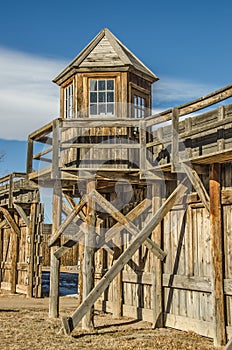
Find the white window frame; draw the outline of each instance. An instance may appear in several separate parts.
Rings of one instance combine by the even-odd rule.
[[[74,118],[75,117],[74,108],[74,83],[72,82],[71,84],[66,87],[65,86],[64,93],[64,117],[68,119]]]
[[[89,114],[91,117],[98,116],[96,117],[103,116],[115,116],[115,79],[111,78],[93,78],[89,79]],[[109,81],[113,82],[113,89],[108,89],[108,83]],[[96,89],[92,89],[91,86],[91,82],[96,82],[97,86]],[[99,87],[100,82],[104,82],[105,86],[105,89],[100,89],[100,85]],[[101,112],[101,108],[106,110]],[[101,97],[103,97],[103,99],[101,102]],[[95,98],[92,96],[95,95]]]
[[[146,107],[146,99],[143,97],[136,94],[134,94],[133,97],[133,117],[136,118],[143,118],[145,117]]]

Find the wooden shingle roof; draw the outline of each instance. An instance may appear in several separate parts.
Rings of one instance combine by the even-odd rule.
[[[53,81],[59,85],[71,76],[77,72],[96,71],[123,71],[133,69],[138,71],[152,80],[154,82],[159,78],[148,68],[126,47],[111,33],[109,29],[104,28],[75,58]]]

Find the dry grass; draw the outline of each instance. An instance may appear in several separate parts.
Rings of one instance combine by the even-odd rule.
[[[128,318],[118,319],[114,319],[109,315],[98,313],[95,318],[96,322],[96,330],[92,333],[85,333],[78,327],[71,336],[66,336],[62,333],[60,320],[52,320],[48,318],[47,311],[47,300],[31,300],[20,297],[12,297],[0,296],[0,327],[1,350],[63,350],[91,349],[92,350],[138,350],[142,349],[163,350],[185,350],[190,349],[207,350],[216,349],[213,345],[211,340],[199,336],[194,333],[188,332],[184,332],[168,329],[162,329],[152,330],[150,324],[145,322],[136,322]],[[63,298],[61,304],[62,313],[71,311],[75,308],[77,301],[70,298]]]

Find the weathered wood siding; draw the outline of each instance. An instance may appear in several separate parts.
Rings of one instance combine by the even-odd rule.
[[[168,164],[172,159],[172,146],[173,134],[179,137],[180,142],[179,147],[179,153],[178,155],[179,159],[188,159],[200,157],[208,155],[218,151],[227,150],[231,148],[232,136],[231,122],[232,120],[232,105],[220,106],[217,110],[213,110],[198,116],[189,117],[179,122],[178,130],[172,130],[171,122],[167,122],[154,126],[155,128],[152,133],[153,135],[153,141],[148,144],[148,154],[150,162],[154,165],[157,164],[161,165]],[[207,158],[205,162],[207,165]],[[205,161],[201,161],[202,164]]]
[[[192,330],[205,336],[214,337],[214,324],[212,290],[212,267],[210,221],[208,213],[195,192],[190,192],[182,203],[177,203],[174,207],[166,216],[161,225],[162,249],[167,252],[166,260],[162,265],[162,289],[164,325],[184,330]],[[156,296],[156,288],[154,284],[154,269],[152,255],[145,246],[142,246],[123,270],[122,274],[123,292],[122,296],[123,302],[123,315],[154,322],[154,300]],[[221,183],[222,217],[223,224],[224,288],[226,315],[226,325],[228,337],[232,336],[232,262],[231,258],[232,236],[232,162],[222,166]],[[134,194],[130,204],[123,209],[124,215],[134,206],[145,197],[149,197],[151,192],[149,185],[147,189],[134,188]],[[111,284],[103,298],[104,308],[109,311],[113,311],[114,301],[114,284]],[[96,262],[105,271],[113,264],[113,258],[105,252],[98,254]],[[152,215],[151,208],[134,221],[137,227],[143,227]],[[125,250],[132,238],[124,229],[122,236],[123,250]],[[173,189],[174,183],[168,181],[163,188],[163,200]],[[209,179],[206,175],[203,179],[207,188]],[[108,225],[112,226],[115,222],[108,218]]]
[[[42,241],[43,219],[43,208],[41,204],[32,204],[33,209],[28,208],[24,208],[26,216],[32,216],[29,228],[16,212],[12,212],[13,219],[18,226],[20,231],[20,235],[17,235],[8,224],[4,225],[0,230],[0,262],[1,266],[0,273],[0,288],[4,290],[10,290],[12,293],[17,292],[37,297],[41,297],[41,292],[42,256],[42,251],[41,247]]]

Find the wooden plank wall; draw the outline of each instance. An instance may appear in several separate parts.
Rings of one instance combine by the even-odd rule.
[[[162,288],[164,325],[183,330],[191,330],[208,337],[214,337],[214,320],[213,313],[211,243],[209,214],[200,201],[196,193],[192,192],[187,197],[186,203],[176,203],[173,209],[165,218],[161,226],[162,240],[162,249],[167,252],[166,262],[162,264]],[[157,290],[152,288],[154,270],[152,264],[152,255],[143,245],[136,253],[123,270],[122,276],[123,286],[123,315],[141,319],[154,323],[153,309],[154,298],[153,291]],[[232,260],[231,256],[232,250],[232,163],[222,165],[221,182],[221,190],[223,235],[224,239],[223,246],[224,286],[226,317],[226,326],[228,338],[232,336]],[[112,284],[104,295],[103,304],[107,311],[113,311],[114,290]],[[146,196],[150,196],[151,189],[143,190],[137,188],[134,192],[134,204]],[[139,227],[143,227],[151,215],[151,208],[140,217],[136,223]],[[127,247],[131,239],[131,235],[124,231],[122,236],[123,250]],[[175,183],[167,182],[163,191],[167,196],[172,190]],[[105,270],[112,265],[112,257],[108,256],[103,263]],[[209,179],[204,175],[204,182],[207,186]],[[129,207],[123,209],[127,213]]]
[[[222,216],[223,222],[224,244],[224,278],[225,304],[227,324],[227,332],[230,338],[232,335],[232,202],[231,198],[232,188],[232,164],[230,163],[224,165],[223,169],[222,184],[222,201],[223,205]]]
[[[110,169],[114,168],[118,169],[137,168],[139,167],[139,150],[132,146],[140,144],[139,143],[138,135],[136,133],[137,128],[115,127],[99,127],[72,127],[62,130],[61,137],[63,148],[61,152],[60,163],[61,167],[91,168],[96,169],[105,168]],[[125,144],[126,146],[122,148],[118,144]],[[107,148],[107,144],[111,147]]]
[[[12,213],[14,219],[20,230],[20,236],[17,236],[8,225],[6,225],[0,229],[0,289],[11,291],[13,293],[18,292],[30,296],[41,297],[42,252],[41,250],[42,238],[43,210],[42,204],[32,204],[33,210],[24,209],[27,216],[31,216],[31,222],[29,227],[27,227],[24,221],[16,212]]]
[[[180,141],[179,152],[179,159],[186,159],[194,157],[196,158],[203,155],[207,155],[216,151],[231,148],[232,136],[231,122],[232,120],[232,105],[222,106],[216,109],[197,116],[187,118],[179,122],[179,128],[178,133]],[[169,122],[165,122],[153,131],[153,141],[148,144],[149,155],[149,159],[152,164],[157,164],[161,165],[169,163],[172,153],[172,127]]]

